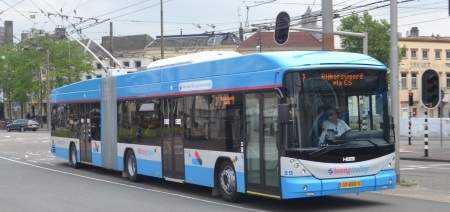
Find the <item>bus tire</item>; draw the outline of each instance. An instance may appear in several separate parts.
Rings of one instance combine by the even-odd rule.
[[[227,160],[223,162],[222,161],[221,167],[220,165],[218,176],[217,174],[218,179],[217,180],[220,194],[223,199],[228,202],[237,202],[243,199],[243,194],[238,193],[237,188],[236,174],[233,163],[230,162],[232,161]]]
[[[69,165],[76,169],[79,168],[79,163],[77,161],[77,156],[76,147],[74,143],[72,143],[70,144],[69,153]]]
[[[137,172],[137,163],[135,155],[133,151],[132,150],[128,150],[126,154],[125,166],[127,177],[130,181],[135,182],[136,182],[139,180]]]

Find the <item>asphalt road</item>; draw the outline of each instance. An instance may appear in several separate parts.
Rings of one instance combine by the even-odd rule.
[[[49,152],[49,135],[45,132],[8,133],[4,131],[0,131],[0,197],[0,211],[136,211],[140,210],[153,211],[409,211],[446,211],[450,205],[450,202],[422,199],[415,197],[407,197],[388,191],[384,192],[355,194],[285,201],[281,201],[257,197],[250,197],[242,203],[232,204],[226,203],[219,197],[212,197],[210,189],[197,186],[179,184],[156,179],[147,178],[139,183],[132,183],[121,177],[121,173],[93,167],[86,166],[80,169],[74,169],[68,166],[67,162],[54,158]],[[393,191],[418,191],[417,186],[405,187],[400,187]]]

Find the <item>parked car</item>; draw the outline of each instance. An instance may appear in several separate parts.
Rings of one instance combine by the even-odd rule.
[[[13,130],[17,130],[23,132],[27,130],[29,130],[36,131],[39,127],[39,123],[33,120],[25,119],[19,119],[15,120],[6,126],[6,130],[9,132]]]

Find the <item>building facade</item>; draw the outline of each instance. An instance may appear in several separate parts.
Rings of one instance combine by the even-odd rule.
[[[400,99],[399,109],[401,118],[415,117],[422,118],[426,109],[422,104],[421,93],[422,74],[429,69],[435,70],[440,76],[440,81],[442,97],[441,104],[437,107],[428,110],[428,118],[450,117],[450,107],[448,104],[450,92],[450,37],[442,37],[439,35],[423,36],[419,36],[419,31],[417,27],[414,27],[408,32],[406,37],[399,37],[398,40],[399,51],[401,54],[399,69],[399,101]],[[413,105],[409,107],[409,95],[410,91],[413,95]]]

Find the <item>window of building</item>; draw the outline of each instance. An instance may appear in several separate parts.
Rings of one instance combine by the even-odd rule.
[[[417,74],[416,73],[412,73],[411,76],[411,82],[412,88],[417,88]]]
[[[141,67],[141,61],[135,61],[135,68]]]
[[[411,57],[412,59],[416,59],[417,57],[417,49],[412,49],[411,52]]]
[[[129,62],[125,62],[123,63],[124,67],[130,67],[130,66]]]
[[[102,65],[100,63],[96,63],[97,69],[102,69]]]
[[[436,60],[440,60],[441,58],[441,50],[439,49],[440,50],[435,50],[435,58]]]
[[[446,50],[446,59],[450,59],[450,50]]]
[[[92,79],[92,76],[91,75],[87,75],[86,78],[87,79]]]
[[[400,53],[402,58],[406,58],[407,56],[407,50],[408,50],[405,44],[401,49],[400,47]]]
[[[424,59],[428,59],[428,50],[422,50],[422,58]]]
[[[407,88],[407,74],[406,73],[402,73],[401,76],[401,88]]]
[[[446,87],[449,88],[450,88],[450,75],[448,72],[446,75]]]
[[[97,78],[102,78],[102,75],[96,75]]]

